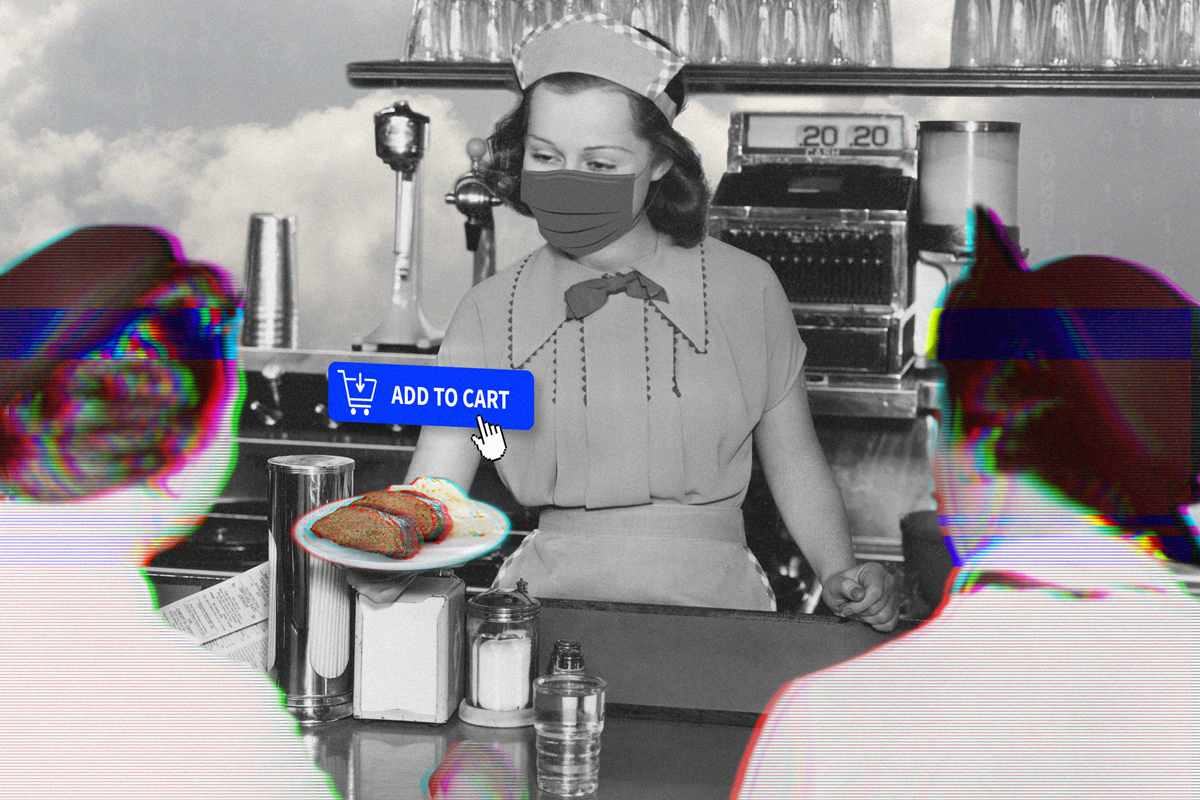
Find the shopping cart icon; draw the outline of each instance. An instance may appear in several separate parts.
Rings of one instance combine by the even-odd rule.
[[[347,401],[352,415],[356,414],[356,410],[362,408],[364,416],[369,415],[371,405],[377,384],[377,380],[373,378],[363,378],[361,372],[353,378],[347,375],[344,370],[339,369],[344,379],[347,396]]]

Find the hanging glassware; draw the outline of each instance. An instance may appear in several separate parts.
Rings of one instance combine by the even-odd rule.
[[[850,0],[827,0],[828,18],[826,45],[826,63],[833,65],[852,65],[861,63],[859,48],[858,20]]]
[[[890,67],[892,62],[891,18],[888,0],[858,0],[859,4],[857,16],[860,22],[861,40],[860,47],[861,63],[870,67]]]
[[[992,15],[990,0],[956,0],[953,16],[952,30],[951,67],[988,67],[993,61]]]
[[[1175,66],[1194,68],[1200,65],[1200,0],[1177,0],[1172,9],[1173,15],[1168,26],[1174,38],[1172,49],[1172,62]]]
[[[1049,66],[1073,66],[1083,63],[1087,52],[1085,46],[1086,12],[1082,0],[1046,0],[1041,8],[1041,17],[1039,23],[1041,46],[1040,63]]]
[[[694,60],[691,39],[692,33],[691,10],[691,0],[677,0],[674,19],[672,24],[673,30],[672,42],[677,52],[687,60]]]
[[[824,64],[826,59],[826,31],[828,20],[828,9],[823,0],[796,0],[797,49],[796,54],[797,62],[803,64]]]
[[[1040,56],[1040,43],[1037,36],[1038,22],[1038,11],[1035,0],[1000,0],[997,28],[995,34],[994,63],[1006,66],[1027,66],[1037,63]]]
[[[435,31],[438,21],[438,10],[436,0],[416,0],[410,27],[406,50],[406,59],[412,61],[435,61],[441,56]]]
[[[1134,0],[1129,26],[1129,39],[1133,52],[1129,54],[1131,63],[1139,65],[1156,66],[1164,63],[1163,41],[1165,32],[1166,4],[1163,0]]]
[[[486,11],[477,22],[483,29],[478,38],[480,46],[480,55],[485,61],[495,62],[506,61],[511,55],[511,21],[508,14],[510,5],[509,0],[486,0]]]
[[[1129,9],[1127,0],[1100,0],[1092,11],[1090,52],[1092,64],[1107,67],[1113,67],[1128,63],[1134,47],[1129,42]]]

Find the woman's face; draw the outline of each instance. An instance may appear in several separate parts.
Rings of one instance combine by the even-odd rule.
[[[525,141],[524,169],[534,171],[570,170],[609,175],[636,174],[633,203],[634,214],[644,205],[651,183],[665,175],[672,165],[669,160],[656,158],[652,146],[635,133],[629,98],[622,93],[601,88],[592,88],[573,93],[562,93],[544,85],[535,87],[531,96],[529,120]]]

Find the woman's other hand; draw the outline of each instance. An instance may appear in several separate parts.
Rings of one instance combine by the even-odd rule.
[[[899,599],[894,576],[878,563],[868,562],[837,573],[824,583],[823,596],[826,603],[840,616],[861,620],[879,631],[890,631],[895,627],[899,613]]]

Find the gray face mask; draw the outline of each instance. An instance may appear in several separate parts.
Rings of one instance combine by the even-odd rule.
[[[563,169],[550,171],[523,171],[521,181],[521,199],[530,209],[538,223],[540,232],[547,242],[574,257],[586,255],[601,249],[630,231],[640,219],[648,203],[635,215],[632,208],[636,180],[643,173],[610,175]]]

